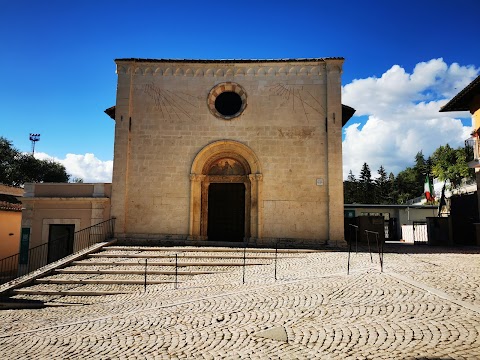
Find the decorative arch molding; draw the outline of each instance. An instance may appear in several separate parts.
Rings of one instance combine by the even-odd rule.
[[[263,178],[259,160],[255,153],[246,145],[236,141],[228,140],[220,140],[207,145],[198,153],[192,163],[190,177],[191,186],[190,199],[190,215],[189,234],[191,239],[207,239],[208,217],[208,188],[211,183],[245,183],[245,238],[261,238],[262,220],[262,188]],[[230,159],[242,165],[245,174],[239,175],[208,175],[212,165],[223,159]]]
[[[220,118],[226,120],[230,120],[237,117],[241,115],[247,106],[247,96],[246,92],[244,88],[238,84],[234,82],[226,82],[224,83],[220,83],[213,87],[210,91],[207,97],[207,105],[210,111],[215,117]],[[215,102],[218,96],[225,92],[232,92],[237,93],[241,101],[241,105],[238,111],[234,114],[230,115],[226,115],[221,113],[217,110]]]
[[[264,66],[258,65],[254,66],[234,67],[225,66],[221,67],[198,67],[194,66],[190,67],[178,66],[174,64],[159,66],[155,64],[135,65],[128,66],[124,65],[117,65],[117,74],[133,74],[137,76],[153,76],[157,75],[181,77],[186,76],[211,77],[222,78],[230,78],[236,76],[250,76],[269,77],[281,75],[288,76],[309,76],[320,77],[326,68],[324,63],[318,64],[309,64],[305,66],[298,65],[292,66],[288,64],[273,66],[268,65]],[[341,71],[341,65],[328,66],[336,71]]]
[[[191,170],[191,174],[202,174],[205,164],[213,157],[228,153],[232,153],[242,157],[247,162],[252,174],[261,174],[261,169],[259,160],[254,151],[244,144],[233,140],[219,140],[221,141],[216,141],[204,147],[196,156],[192,164]]]

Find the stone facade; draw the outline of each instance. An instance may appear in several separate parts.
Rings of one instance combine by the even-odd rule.
[[[209,231],[217,220],[211,217],[213,183],[239,184],[245,193],[243,226],[245,238],[258,244],[270,244],[278,239],[298,244],[316,245],[343,241],[343,218],[341,77],[343,58],[328,59],[209,61],[116,59],[118,79],[117,96],[114,116],[116,124],[111,209],[111,215],[116,217],[116,235],[121,238],[139,238],[189,240],[196,242],[208,241]],[[224,112],[218,104],[223,93],[229,93],[238,103],[232,112]],[[213,172],[213,166],[237,166],[239,172]]]

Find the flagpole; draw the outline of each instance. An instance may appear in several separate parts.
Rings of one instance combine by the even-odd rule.
[[[438,212],[437,217],[440,217],[441,213],[441,209],[443,204],[445,201],[445,192],[446,182],[445,180],[442,189],[441,196],[438,207]]]

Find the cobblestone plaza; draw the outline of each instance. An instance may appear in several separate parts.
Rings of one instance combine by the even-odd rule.
[[[352,253],[350,272],[347,276],[348,253],[343,251],[294,252],[280,255],[277,264],[275,281],[275,263],[271,260],[258,265],[242,266],[231,266],[215,273],[181,277],[177,290],[173,283],[148,285],[145,292],[142,285],[135,285],[125,294],[102,296],[37,295],[37,299],[43,300],[52,306],[40,309],[5,310],[0,312],[0,359],[298,359],[480,359],[480,253],[478,248],[449,249],[424,246],[396,246],[387,244],[384,259],[384,272],[380,271],[378,256],[374,254],[372,263],[368,252]]]

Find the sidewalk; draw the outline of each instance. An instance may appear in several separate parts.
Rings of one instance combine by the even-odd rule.
[[[138,359],[239,359],[407,359],[411,358],[480,359],[480,249],[443,249],[424,246],[396,246],[388,244],[386,249],[383,274],[376,256],[372,265],[369,253],[352,253],[351,274],[347,276],[347,252],[323,252],[307,254],[301,258],[282,259],[278,264],[276,283],[273,266],[253,266],[246,269],[246,283],[242,285],[242,268],[223,274],[199,275],[184,283],[176,290],[169,284],[149,285],[146,292],[140,291],[131,294],[81,298],[82,305],[64,305],[74,301],[67,296],[57,299],[63,306],[34,310],[9,310],[0,312],[0,358],[5,359]]]

